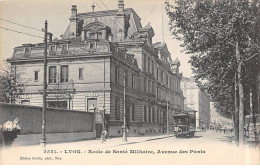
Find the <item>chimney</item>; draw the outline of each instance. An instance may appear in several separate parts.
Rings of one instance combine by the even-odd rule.
[[[123,13],[124,11],[124,0],[118,0],[118,13]]]
[[[70,37],[76,37],[78,33],[78,24],[77,11],[77,7],[76,5],[72,5],[71,12],[71,16],[69,20],[70,20]]]
[[[49,32],[47,34],[47,38],[48,42],[52,42],[52,40],[53,34]]]
[[[77,5],[72,5],[71,12],[71,18],[77,18]]]

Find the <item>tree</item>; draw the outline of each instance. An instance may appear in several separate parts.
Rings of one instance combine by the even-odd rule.
[[[223,115],[234,118],[235,132],[238,140],[238,133],[243,134],[243,131],[238,131],[238,110],[239,108],[242,115],[250,113],[250,103],[245,103],[250,100],[250,94],[257,100],[257,84],[256,80],[258,75],[258,57],[255,56],[258,50],[258,36],[259,36],[257,15],[259,11],[259,0],[254,0],[250,1],[246,0],[235,1],[229,0],[176,0],[174,5],[166,1],[166,10],[170,20],[170,29],[174,38],[183,41],[182,47],[185,47],[186,53],[191,55],[190,61],[195,78],[198,86],[207,91],[213,100],[217,102],[219,111]],[[258,101],[252,101],[253,106],[251,112],[258,113],[257,105]],[[240,128],[243,127],[243,120],[239,120]],[[241,72],[238,71],[241,66]]]
[[[15,100],[18,98],[19,94],[23,92],[24,88],[24,84],[21,83],[19,73],[16,72],[16,70],[15,66],[12,66],[7,64],[6,68],[2,73],[0,76],[0,102],[13,103],[15,103]]]

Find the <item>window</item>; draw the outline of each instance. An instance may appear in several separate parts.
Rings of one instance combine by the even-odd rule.
[[[124,75],[125,79],[125,87],[128,87],[128,71],[125,71],[125,77]]]
[[[78,75],[79,79],[83,79],[83,68],[79,68],[79,77]]]
[[[146,77],[144,77],[144,91],[146,94],[147,90],[147,84]]]
[[[148,70],[147,69],[147,59],[146,61],[147,58],[145,54],[144,56],[144,71]]]
[[[28,54],[30,54],[30,48],[29,47],[25,47],[25,52],[26,56]]]
[[[119,83],[119,67],[115,67],[115,83]]]
[[[169,86],[169,80],[168,82],[169,78],[168,80],[168,75],[166,75],[166,85]]]
[[[90,50],[92,50],[96,49],[96,43],[94,42],[90,42],[89,45]]]
[[[151,73],[154,74],[154,62],[152,60],[152,66]]]
[[[56,52],[55,46],[51,46],[50,48],[51,52],[52,53]]]
[[[61,83],[66,82],[68,82],[68,65],[62,65],[61,68]]]
[[[152,106],[152,122],[155,123],[154,108]]]
[[[30,105],[30,100],[21,100],[21,104],[24,105]]]
[[[135,89],[135,74],[132,74],[132,89]]]
[[[132,121],[134,121],[135,117],[135,113],[134,115],[135,111],[135,107],[133,103],[132,106]]]
[[[87,98],[87,111],[89,111],[90,107],[93,106],[96,108],[97,106],[97,98]]]
[[[62,46],[62,51],[67,51],[67,45],[65,44],[63,45]]]
[[[120,103],[118,99],[115,99],[115,116],[116,120],[120,120]]]
[[[157,86],[157,91],[156,96],[159,100],[159,88]]]
[[[56,83],[56,67],[55,66],[51,66],[50,68],[49,66],[49,83]]]
[[[157,68],[157,80],[159,80],[159,68]]]
[[[149,107],[148,110],[148,122],[151,122],[151,107]]]
[[[144,106],[144,122],[148,121],[147,120],[147,113],[146,115],[147,109],[145,104]]]
[[[154,82],[152,81],[151,85],[152,83],[152,94],[154,94]]]
[[[148,83],[148,93],[151,93],[151,80],[149,78]]]
[[[56,108],[63,109],[67,109],[67,101],[50,101],[48,102],[47,103],[47,107]]]
[[[38,73],[38,71],[35,71],[34,74],[34,81],[37,82],[38,80],[38,76],[39,78]]]
[[[150,66],[151,61],[150,58],[148,58],[148,72],[152,72],[150,71],[151,65]]]
[[[157,123],[160,123],[160,118],[159,107],[157,110]]]
[[[164,73],[162,69],[161,72],[160,80],[163,84],[163,73]]]

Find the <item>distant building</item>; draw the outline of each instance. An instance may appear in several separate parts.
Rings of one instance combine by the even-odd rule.
[[[183,91],[185,99],[184,102],[184,111],[191,112],[191,113],[194,112],[196,116],[196,127],[197,129],[201,129],[202,127],[202,125],[204,125],[208,127],[210,122],[210,98],[208,94],[200,89],[198,87],[195,82],[193,78],[189,78],[183,77],[181,81],[181,88]]]
[[[176,111],[183,111],[184,107],[184,99],[183,94],[180,88],[180,83],[182,76],[179,72],[179,68],[180,64],[178,60],[172,61],[171,56],[165,43],[161,42],[153,43],[152,40],[154,33],[153,29],[150,24],[142,27],[139,17],[133,9],[129,8],[125,9],[123,0],[118,0],[118,9],[114,10],[100,11],[94,11],[85,13],[77,13],[77,6],[73,5],[71,11],[70,23],[61,39],[52,39],[52,34],[48,33],[48,70],[47,74],[48,88],[47,103],[48,107],[52,107],[85,111],[89,111],[89,107],[94,105],[98,112],[105,109],[106,117],[104,126],[109,129],[109,134],[113,136],[118,136],[122,135],[122,127],[124,115],[124,86],[126,87],[125,102],[126,121],[127,125],[130,129],[128,133],[133,134],[137,134],[156,133],[162,130],[162,126],[166,125],[167,117],[167,108],[169,113],[169,117]],[[25,90],[16,101],[16,103],[37,106],[42,106],[43,62],[44,43],[37,44],[25,44],[21,46],[15,47],[13,57],[7,61],[20,73],[22,81],[25,85]]]

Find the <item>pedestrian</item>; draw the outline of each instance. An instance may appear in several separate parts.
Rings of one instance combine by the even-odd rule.
[[[228,128],[224,127],[224,135],[226,133],[226,129]]]
[[[104,129],[101,133],[101,143],[104,143],[106,141],[105,138],[105,131]]]
[[[104,141],[106,141],[108,133],[106,129],[104,131]]]

